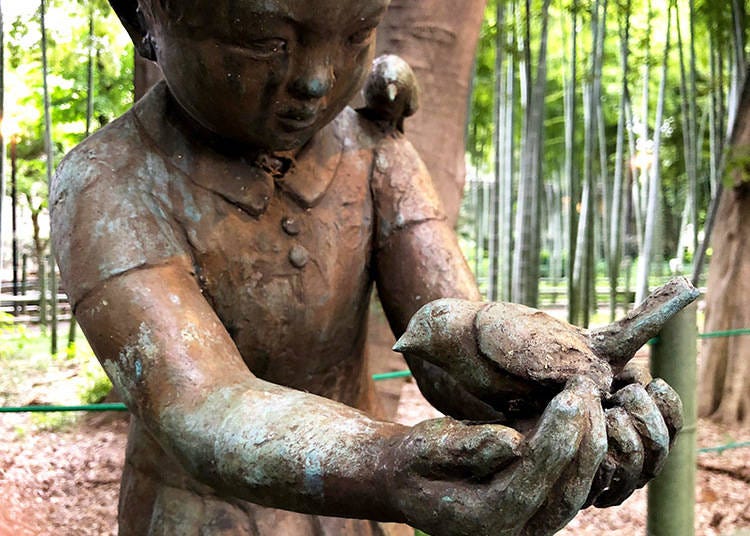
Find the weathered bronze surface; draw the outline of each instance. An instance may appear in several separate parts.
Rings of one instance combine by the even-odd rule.
[[[612,381],[612,369],[560,373],[554,391],[531,373],[523,382],[524,423],[513,423],[496,391],[504,384],[471,369],[477,361],[469,354],[427,356],[416,350],[406,356],[423,393],[448,416],[409,428],[380,420],[364,353],[368,301],[374,283],[395,333],[401,336],[414,312],[435,299],[450,298],[479,302],[479,294],[419,156],[400,133],[404,117],[414,111],[418,91],[408,68],[396,58],[381,58],[369,76],[365,109],[345,108],[369,75],[375,31],[389,0],[162,1],[111,0],[142,55],[158,62],[166,78],[125,115],[78,146],[60,165],[52,189],[53,236],[61,272],[77,317],[102,364],[133,414],[120,501],[120,534],[334,535],[407,534],[409,528],[379,522],[408,523],[436,535],[550,534],[565,524],[585,503],[616,504],[657,471],[680,424],[679,398],[661,381],[645,387],[632,383],[611,397],[601,390]],[[546,320],[539,323],[534,351],[525,356],[525,367],[557,369],[555,338],[545,333]],[[483,338],[502,345],[503,325],[512,329],[520,315],[511,309]],[[556,334],[580,332],[562,324]],[[451,337],[468,336],[459,328]],[[505,376],[519,372],[508,365]]]

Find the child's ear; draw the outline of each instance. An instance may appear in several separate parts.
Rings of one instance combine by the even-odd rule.
[[[138,0],[109,0],[109,2],[121,21],[124,27],[130,36],[139,55],[149,60],[156,61],[156,54],[142,13],[138,5]]]

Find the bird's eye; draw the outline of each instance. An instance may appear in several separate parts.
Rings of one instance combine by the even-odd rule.
[[[270,38],[266,39],[261,39],[253,41],[247,44],[246,48],[255,56],[259,58],[270,58],[282,54],[286,54],[287,50],[287,43],[284,39],[276,38]]]
[[[375,27],[368,27],[351,34],[348,39],[348,42],[353,45],[363,45],[369,43],[375,32]]]

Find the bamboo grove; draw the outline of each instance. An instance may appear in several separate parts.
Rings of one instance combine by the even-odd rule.
[[[0,189],[0,195],[10,195],[12,237],[11,254],[13,294],[18,295],[27,264],[21,262],[21,257],[33,259],[29,271],[36,271],[39,288],[39,321],[42,326],[51,325],[52,353],[57,352],[56,314],[57,282],[49,239],[47,191],[53,170],[65,153],[96,129],[124,112],[132,102],[132,48],[105,0],[42,0],[26,3],[5,0],[0,7],[0,35],[3,50],[0,91],[2,125],[0,143],[8,148],[9,172]],[[75,323],[70,322],[69,347],[75,337]]]
[[[701,249],[712,204],[720,190],[726,164],[724,154],[745,75],[746,7],[741,0],[718,2],[702,0],[490,0],[477,59],[468,135],[469,186],[464,204],[467,209],[461,230],[466,240],[475,244],[474,263],[488,297],[539,306],[540,280],[566,286],[570,322],[587,326],[597,302],[596,279],[607,281],[609,310],[614,317],[619,291],[632,274],[635,301],[646,295],[650,278],[663,272],[700,270]]]

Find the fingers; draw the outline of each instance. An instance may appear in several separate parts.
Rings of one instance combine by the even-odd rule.
[[[585,423],[585,430],[578,451],[573,459],[564,470],[559,479],[552,488],[541,509],[535,513],[525,528],[523,533],[531,535],[551,534],[561,529],[574,517],[585,503],[597,471],[607,452],[607,440],[605,414],[597,397],[586,404],[588,422]]]
[[[683,427],[684,423],[683,416],[683,407],[681,399],[677,392],[664,381],[661,379],[655,379],[647,385],[646,390],[655,403],[662,415],[669,432],[670,438],[670,446],[672,445],[677,435]]]
[[[622,407],[628,414],[635,429],[641,437],[644,450],[644,459],[642,477],[639,483],[639,487],[658,474],[662,469],[669,451],[670,436],[666,423],[654,400],[649,395],[644,387],[638,384],[632,384],[616,392],[612,399],[616,406]]]
[[[615,375],[612,385],[612,392],[616,391],[632,383],[638,383],[642,385],[646,385],[650,383],[652,378],[647,364],[638,362],[635,360],[630,360],[619,373]]]
[[[573,378],[564,391],[552,400],[542,416],[536,432],[528,441],[523,461],[512,467],[514,471],[504,474],[500,474],[492,486],[497,495],[500,524],[493,528],[495,534],[522,525],[524,520],[531,518],[550,495],[552,489],[571,463],[579,454],[591,462],[601,457],[601,446],[602,425],[592,415],[600,405],[597,386],[587,378]],[[573,516],[585,499],[588,488],[581,499],[578,495],[558,508],[557,517],[568,519]],[[591,480],[598,464],[590,468],[590,475],[578,474],[571,468],[571,479]],[[568,503],[581,500],[579,504],[573,505]],[[593,437],[584,439],[588,434]],[[572,515],[567,510],[573,510]]]
[[[599,507],[607,507],[620,504],[636,490],[660,472],[676,435],[682,427],[683,422],[681,401],[677,393],[663,380],[658,379],[650,382],[646,389],[639,384],[631,384],[617,392],[610,400],[617,406],[607,411],[607,432],[609,440],[609,450],[596,478],[588,501]],[[607,475],[611,473],[611,480],[606,484]]]
[[[642,440],[627,412],[622,408],[617,407],[607,410],[606,417],[609,449],[601,470],[611,472],[611,481],[603,488],[592,487],[592,494],[589,499],[598,507],[602,508],[622,503],[638,487],[641,480],[644,461],[644,452]]]
[[[498,425],[467,425],[449,418],[442,418],[422,422],[415,427],[407,440],[410,444],[404,445],[412,452],[414,469],[424,477],[442,478],[451,477],[481,479],[497,472],[519,457],[523,436],[511,428]]]

